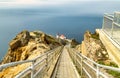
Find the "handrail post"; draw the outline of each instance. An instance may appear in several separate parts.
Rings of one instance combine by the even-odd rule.
[[[55,55],[56,51],[55,50],[52,56],[52,65],[54,63]]]
[[[113,38],[113,32],[114,26],[114,22],[112,22],[111,34],[111,38]]]
[[[48,53],[46,53],[46,74],[48,77],[47,69],[48,71]]]
[[[54,52],[52,54],[52,65],[54,62],[56,50],[54,50]]]
[[[75,54],[75,64],[77,67],[77,59],[76,52],[74,52]]]
[[[97,70],[96,75],[97,73],[97,78],[99,78],[99,66],[97,64]]]
[[[81,57],[81,76],[82,78],[82,73],[83,63],[82,65],[83,61],[83,57]]]
[[[55,52],[55,60],[57,57],[57,52]]]
[[[34,74],[34,63],[35,61],[32,62],[31,71],[31,78],[33,78]]]
[[[46,68],[48,64],[48,53],[46,53]]]

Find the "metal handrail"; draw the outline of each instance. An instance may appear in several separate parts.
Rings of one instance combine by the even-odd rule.
[[[108,16],[103,16],[112,21],[113,21],[113,18],[111,18]]]
[[[2,70],[8,67],[14,66],[17,65],[26,63],[35,61],[33,60],[27,60],[23,61],[15,62],[8,63],[1,65],[0,66],[0,70]]]
[[[3,70],[5,68],[18,65],[27,63],[31,63],[31,65],[18,74],[17,74],[15,78],[21,78],[22,75],[22,78],[25,73],[26,75],[29,70],[31,74],[31,78],[33,78],[37,76],[37,72],[38,74],[43,68],[43,67],[47,67],[49,65],[46,65],[50,63],[48,62],[52,60],[52,58],[56,57],[57,59],[56,55],[59,55],[61,51],[62,47],[58,47],[54,49],[46,52],[31,60],[27,60],[23,61],[13,62],[1,65],[0,66],[0,70]],[[39,70],[34,74],[35,67],[41,64],[42,64],[43,63],[43,64],[41,68],[37,69]],[[44,63],[42,62],[46,62]],[[49,59],[51,60],[48,60]]]
[[[23,71],[20,73],[18,73],[20,74],[16,76],[16,78],[20,78],[19,77],[24,75],[26,73],[32,68],[30,67],[27,68]]]
[[[99,64],[94,61],[83,55],[78,52],[78,53],[81,57],[85,58],[91,62],[95,65],[96,65],[102,68],[109,69],[111,70],[120,72],[120,68],[110,67],[112,66],[107,66]]]
[[[106,32],[108,31],[106,31],[102,29],[103,30],[99,30],[103,33],[104,33],[107,38],[111,41],[114,46],[120,49],[119,45],[120,47],[120,43],[115,40],[115,39],[110,36],[111,35]]]
[[[111,14],[105,13],[104,16],[108,16],[109,17],[114,18],[114,14]]]
[[[113,14],[109,14],[105,13],[104,16],[106,18],[111,21],[112,22],[110,22],[103,20],[103,25],[102,30],[104,30],[104,31],[113,41],[119,45],[120,45],[120,42],[116,39],[114,37],[114,33],[117,31],[114,30],[116,26],[119,27],[120,27],[120,23],[119,25],[116,21],[115,23],[114,17],[115,18]],[[112,24],[108,26],[112,28],[108,28],[111,30],[107,30],[108,27],[106,27],[105,23],[110,23]],[[118,36],[117,38],[119,38]],[[109,31],[109,32],[108,33],[108,31]],[[116,46],[116,45],[115,44],[115,46]]]
[[[102,76],[103,78],[110,78],[106,76],[102,71],[100,71],[100,68],[107,69],[107,70],[113,70],[114,71],[120,72],[120,68],[111,67],[111,66],[105,66],[105,65],[102,65],[95,62],[95,61],[92,60],[85,56],[85,55],[83,55],[80,52],[74,49],[71,49],[69,48],[69,52],[72,59],[75,61],[75,63],[77,63],[77,64],[75,64],[77,66],[77,64],[79,64],[79,66],[78,67],[80,67],[81,66],[82,69],[81,72],[84,71],[89,78],[95,78],[91,76],[89,72],[88,69],[85,68],[83,65],[83,63],[87,66],[88,66],[88,68],[90,68],[92,72],[92,70],[95,71],[96,78],[99,78],[99,76]],[[78,59],[77,57],[79,57]],[[81,74],[82,77],[82,74]],[[80,63],[82,63],[80,64]],[[90,63],[92,63],[90,64]],[[92,64],[92,65],[91,64]],[[80,69],[79,70],[80,70]]]
[[[50,78],[56,78],[56,75],[58,71],[58,68],[60,63],[60,60],[61,60],[61,55],[62,53],[60,55],[58,59],[54,69],[54,72],[52,74]],[[63,51],[62,51],[63,52]]]
[[[41,72],[41,74],[43,74],[44,75],[46,72],[44,73],[41,72],[44,69],[44,71],[47,70],[50,67],[51,64],[50,61],[52,60],[50,56],[52,55],[52,58],[55,57],[56,53],[58,53],[59,56],[59,53],[60,53],[60,49],[62,49],[59,47],[57,49],[52,50],[45,53],[45,58],[44,55],[42,57],[44,57],[41,61],[38,62],[38,65],[39,65],[39,63],[41,64],[42,60],[45,60],[45,64],[42,65],[42,67],[39,68],[38,71],[34,74],[34,70],[36,69],[34,68],[37,65],[37,63],[34,64],[34,63],[32,65],[30,70],[33,71],[31,72],[31,78],[35,78]],[[21,78],[21,75],[19,75],[19,74],[16,76],[16,78]],[[56,51],[58,49],[59,51]],[[50,59],[49,61],[48,59]],[[59,48],[60,48],[60,49]],[[37,59],[36,59],[37,60]],[[49,63],[50,63],[50,64]],[[23,71],[24,72],[24,71]]]
[[[4,69],[5,68],[17,65],[26,63],[33,62],[39,58],[43,57],[43,56],[47,54],[44,53],[39,56],[31,60],[27,60],[15,62],[8,63],[1,65],[0,66],[0,70]],[[48,52],[49,52],[49,51],[48,50]]]

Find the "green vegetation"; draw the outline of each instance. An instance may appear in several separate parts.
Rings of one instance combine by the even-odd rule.
[[[93,34],[91,34],[91,37],[95,39],[99,40],[99,34],[96,33],[96,32]]]
[[[97,61],[97,63],[108,66],[114,67],[118,68],[118,65],[113,62],[110,62],[106,64],[104,61]]]
[[[105,65],[104,61],[97,61],[98,64]]]
[[[61,45],[59,41],[60,40],[56,41],[58,40],[50,35],[48,35],[40,31],[35,31],[33,32],[36,36],[36,37],[41,39],[43,43],[44,41],[46,43],[52,47],[54,47],[55,44],[56,46],[56,47],[60,45]]]
[[[115,77],[113,78],[120,78],[120,72],[113,71],[111,70],[107,70],[107,72],[113,76]]]
[[[38,39],[42,34],[40,32],[36,31],[32,32],[35,34]]]
[[[111,61],[109,65],[108,63],[108,66],[117,67],[118,67],[118,65],[112,62]]]
[[[115,71],[111,70],[107,70],[107,72],[116,78],[120,78],[120,72]],[[106,66],[118,67],[118,65],[114,64],[116,63],[110,62],[111,63]]]
[[[110,74],[116,78],[120,78],[120,72],[115,71],[111,70],[106,70],[106,72]],[[117,65],[113,62],[108,63],[110,64],[105,64],[104,61],[98,61],[97,63],[104,65],[105,65],[118,68],[118,65]]]

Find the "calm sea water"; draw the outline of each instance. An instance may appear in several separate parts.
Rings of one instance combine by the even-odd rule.
[[[76,14],[78,15],[71,14],[73,15],[68,15],[60,14],[56,12],[47,10],[43,10],[29,9],[0,9],[0,60],[5,55],[8,49],[9,45],[8,45],[9,43],[17,34],[18,33],[25,29],[26,30],[32,31],[35,30],[40,30],[44,32],[55,36],[56,33],[65,34],[67,38],[74,38],[78,41],[81,42],[82,39],[83,41],[83,35],[86,30],[90,30],[92,33],[97,28],[101,28],[102,26],[102,16],[96,15],[82,15]]]

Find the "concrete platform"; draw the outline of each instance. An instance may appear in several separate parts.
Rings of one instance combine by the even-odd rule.
[[[101,30],[99,30],[99,32],[100,38],[102,42],[106,48],[110,58],[111,59],[115,62],[116,62],[116,63],[120,68],[120,45],[118,43],[120,42],[116,43],[116,41],[103,31]],[[119,34],[118,35],[119,37]],[[119,39],[118,38],[118,40],[119,40]]]

